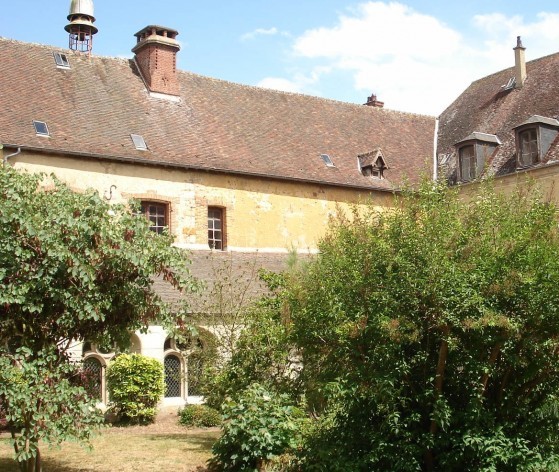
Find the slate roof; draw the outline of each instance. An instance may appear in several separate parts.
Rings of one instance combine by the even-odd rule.
[[[201,294],[188,296],[188,304],[191,312],[205,312],[207,308],[207,302],[204,298],[204,294],[218,293],[213,288],[217,280],[223,283],[225,303],[232,301],[247,303],[269,293],[267,287],[259,278],[259,271],[263,269],[270,272],[280,273],[288,270],[289,266],[290,255],[283,253],[276,253],[254,252],[250,253],[213,251],[193,251],[188,255],[191,261],[190,272],[193,277],[204,284],[205,289]],[[161,279],[157,279],[154,285],[155,289],[166,302],[176,304],[180,302],[181,294]],[[307,254],[299,254],[293,263],[299,264],[310,260],[314,256]]]
[[[0,142],[7,145],[56,153],[68,153],[103,159],[115,159],[157,165],[164,165],[362,188],[386,190],[398,185],[405,176],[412,181],[432,163],[435,120],[430,117],[241,85],[185,72],[179,72],[181,103],[150,97],[132,60],[84,55],[50,46],[31,44],[0,38],[0,56],[2,60],[0,79]],[[383,181],[363,176],[358,169],[357,156],[370,151],[379,146],[390,165]],[[41,120],[48,124],[51,138],[37,137],[31,120]],[[56,68],[53,51],[67,54],[71,70]],[[143,135],[149,150],[141,151],[135,149],[129,134]],[[325,166],[319,154],[328,154],[336,167]]]
[[[439,164],[445,164],[447,176],[451,183],[455,183],[456,179],[455,171],[457,158],[454,145],[475,132],[496,135],[501,142],[487,164],[486,173],[498,176],[516,172],[516,149],[514,128],[527,123],[532,116],[539,115],[547,119],[555,120],[559,118],[559,52],[526,63],[527,77],[523,87],[518,89],[505,90],[503,86],[514,76],[514,66],[473,82],[440,116],[438,147]],[[538,166],[547,165],[559,158],[559,143],[556,139]],[[515,61],[511,53],[511,61]]]

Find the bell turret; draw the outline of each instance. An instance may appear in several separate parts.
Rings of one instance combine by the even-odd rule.
[[[98,31],[97,27],[93,24],[95,23],[93,0],[72,0],[68,17],[67,17],[70,22],[64,29],[69,33],[69,48],[77,51],[91,53],[93,44],[93,37]]]

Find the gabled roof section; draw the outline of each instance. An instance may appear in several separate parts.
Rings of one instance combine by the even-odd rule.
[[[384,157],[382,149],[380,147],[376,147],[374,150],[368,153],[358,155],[358,159],[360,167],[361,168],[368,166],[376,167],[381,168],[387,168],[386,160]]]
[[[515,129],[521,124],[530,124],[534,119],[549,125],[556,122],[559,116],[559,52],[526,63],[527,77],[522,88],[516,88],[503,92],[501,86],[514,76],[514,66],[473,82],[441,115],[437,151],[440,163],[443,158],[448,158],[448,165],[444,168],[451,183],[455,182],[456,175],[455,171],[457,156],[454,145],[463,141],[465,136],[469,136],[473,133],[484,133],[497,136],[502,144],[496,149],[486,167],[486,173],[496,175],[502,175],[517,171],[516,158]],[[546,156],[542,156],[540,165],[545,165],[550,155],[556,152],[557,143],[553,143]]]
[[[0,39],[0,53],[3,58],[3,71],[0,75],[0,141],[6,144],[52,152],[84,155],[99,158],[257,176],[263,178],[282,179],[370,189],[391,190],[406,177],[413,181],[432,161],[432,142],[435,125],[434,117],[411,114],[241,85],[179,71],[180,101],[174,102],[150,97],[132,60],[80,55],[72,51],[64,51],[72,65],[72,74],[60,74],[52,64],[52,47]],[[361,175],[355,164],[355,157],[364,149],[371,149],[374,142],[391,158],[390,180],[372,181]],[[28,123],[38,115],[48,122],[53,136],[48,140],[39,138],[29,130]],[[130,130],[144,137],[150,152],[136,150],[130,143]],[[317,156],[323,153],[335,157],[335,168],[317,164]]]
[[[532,115],[529,119],[518,125],[513,128],[514,129],[529,125],[536,124],[541,124],[548,125],[554,127],[559,127],[559,122],[557,119],[549,118],[538,115]]]
[[[474,132],[469,135],[465,138],[454,144],[457,145],[470,141],[477,141],[482,142],[499,145],[502,143],[497,136],[492,134],[482,133],[478,132]]]

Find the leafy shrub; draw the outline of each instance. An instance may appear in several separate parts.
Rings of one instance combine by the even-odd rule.
[[[152,422],[156,414],[156,408],[159,401],[164,392],[164,376],[163,365],[158,360],[138,354],[121,354],[109,366],[107,370],[108,387],[111,400],[110,407],[119,416],[124,420],[133,423],[139,423],[143,424]]]
[[[206,405],[196,405],[187,405],[179,411],[179,423],[182,425],[192,427],[213,427],[221,425],[221,414],[216,410]]]
[[[237,400],[230,399],[221,407],[224,421],[223,434],[213,447],[214,456],[209,462],[212,470],[223,471],[239,471],[260,470],[267,461],[296,448],[299,444],[304,417],[303,411],[293,405],[288,395],[271,393],[265,388],[258,384],[253,384],[240,394]]]

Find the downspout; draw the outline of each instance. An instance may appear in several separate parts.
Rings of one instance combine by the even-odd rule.
[[[438,179],[438,165],[437,152],[438,142],[439,122],[439,118],[436,118],[435,122],[434,139],[434,143],[433,162],[433,181],[437,181]]]
[[[4,156],[3,161],[3,167],[6,167],[9,159],[21,153],[21,149],[19,146],[16,152],[6,156]],[[0,149],[2,149],[2,147],[0,144]]]

